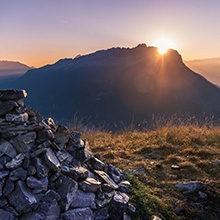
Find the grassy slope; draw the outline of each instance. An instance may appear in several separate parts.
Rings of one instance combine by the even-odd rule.
[[[87,132],[83,134],[84,138],[88,139],[92,148],[95,153],[100,155],[104,160],[132,173],[129,177],[133,185],[132,199],[138,204],[139,211],[138,215],[144,217],[145,213],[154,214],[160,214],[167,219],[191,219],[195,215],[204,215],[204,213],[200,213],[187,205],[183,200],[183,196],[175,189],[174,185],[178,182],[194,180],[202,181],[208,184],[212,190],[216,191],[219,196],[220,189],[220,167],[219,163],[220,153],[220,128],[212,128],[192,126],[181,126],[177,127],[171,126],[152,131],[140,132],[136,131],[130,132],[125,132],[113,134],[108,132],[95,131],[91,132]],[[184,207],[185,209],[183,216],[175,216],[174,207]],[[215,219],[212,210],[207,210],[205,215],[208,215],[203,219]],[[181,170],[173,170],[170,165],[179,165]]]

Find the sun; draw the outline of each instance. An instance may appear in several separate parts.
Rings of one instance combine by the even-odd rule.
[[[166,53],[168,49],[173,48],[174,46],[173,42],[169,39],[167,38],[159,38],[155,43],[155,45],[158,49],[158,51],[161,55]]]

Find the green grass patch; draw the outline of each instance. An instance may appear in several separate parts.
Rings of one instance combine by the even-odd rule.
[[[131,198],[131,203],[135,205],[137,207],[137,211],[134,217],[136,219],[147,219],[147,215],[149,217],[152,215],[156,215],[166,219],[174,219],[170,206],[162,202],[160,199],[153,195],[152,190],[150,187],[138,180],[138,177],[136,177],[132,175],[128,175],[128,178],[132,185]]]

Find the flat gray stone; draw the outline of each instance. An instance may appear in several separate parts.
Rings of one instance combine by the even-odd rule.
[[[24,181],[26,179],[27,175],[27,171],[25,170],[21,167],[18,168],[10,172],[10,177],[9,175],[10,180],[14,181],[18,181],[16,180],[20,179]]]
[[[8,196],[9,202],[19,213],[26,213],[32,210],[32,208],[36,207],[36,205],[37,201],[35,197],[31,192],[26,186],[24,182],[20,181],[18,181],[15,188],[15,191]]]
[[[58,126],[57,126],[52,118],[48,118],[43,121],[51,128],[53,132],[57,131]]]
[[[67,148],[76,159],[78,159],[83,162],[86,160],[87,160],[92,157],[93,157],[93,154],[90,149],[89,145],[87,141],[84,141],[82,147],[76,148],[78,147],[69,147]]]
[[[112,198],[110,202],[109,212],[111,220],[112,219],[121,219],[125,210],[126,210],[129,199],[129,198],[125,193],[115,192],[115,194]]]
[[[22,113],[24,114],[17,114],[19,115],[15,114],[6,114],[5,119],[7,120],[5,121],[12,122],[17,124],[21,124],[24,123],[28,121],[28,114],[26,113]]]
[[[14,191],[15,186],[14,182],[9,179],[7,179],[5,183],[5,185],[3,189],[3,195],[6,196],[8,196],[11,192],[12,194],[13,189]]]
[[[184,193],[191,193],[201,190],[207,189],[207,185],[201,182],[193,181],[192,182],[180,183],[176,184],[175,187]]]
[[[110,176],[103,171],[95,170],[94,171],[102,180],[108,184],[109,184],[112,189],[117,189],[118,187],[118,185],[109,177]]]
[[[47,162],[48,166],[52,169],[56,171],[57,170],[60,168],[60,163],[55,154],[52,150],[53,149],[47,148],[49,149],[46,149],[45,155],[45,159]]]
[[[43,130],[39,130],[37,134],[38,138],[37,137],[38,142],[43,142],[48,140],[52,140],[54,139],[54,135],[52,131],[49,129],[41,129]]]
[[[21,153],[19,154],[9,162],[7,164],[6,162],[6,167],[9,169],[15,169],[19,167],[19,165],[20,167],[24,159],[24,154]]]
[[[130,193],[131,187],[131,185],[129,181],[124,181],[120,182],[118,186],[119,186],[119,191],[125,193]]]
[[[66,151],[64,150],[59,150],[56,154],[56,155],[58,159],[61,163],[64,162],[68,163],[69,164],[72,162],[73,158],[73,156]]]
[[[37,175],[37,177],[42,178],[47,177],[49,171],[48,168],[43,162],[40,158],[36,157],[35,159],[34,157],[34,165],[36,169]]]
[[[71,208],[81,208],[90,207],[91,209],[95,209],[96,207],[95,198],[95,194],[93,193],[86,193],[80,190],[77,190],[74,197],[73,201],[71,205]]]
[[[57,130],[54,135],[55,135],[55,140],[54,138],[55,143],[59,145],[62,148],[60,149],[64,148],[65,144],[66,145],[69,140],[69,132],[67,128],[63,126],[58,126]]]
[[[79,183],[79,186],[83,191],[88,192],[95,192],[99,190],[101,186],[101,182],[98,181],[92,178],[87,178],[87,179]]]
[[[58,204],[56,199],[54,198],[49,198],[47,194],[43,196],[39,203],[39,204],[38,208],[34,211],[23,216],[22,215],[22,220],[56,220],[61,219],[60,216],[60,208]]]
[[[76,209],[70,210],[64,213],[63,215],[63,219],[66,220],[93,220],[94,218],[94,216],[92,210],[89,208],[80,208]]]
[[[36,132],[34,131],[30,131],[26,133],[18,136],[18,139],[22,141],[26,144],[30,144],[30,143],[34,142],[37,136]]]
[[[74,179],[78,181],[80,181],[85,180],[88,176],[88,170],[86,168],[79,166],[81,167],[70,167],[69,172],[70,172],[70,176]]]
[[[1,152],[10,157],[13,158],[17,155],[17,152],[16,151],[10,142],[7,141],[2,139],[1,141],[0,139],[0,152]]]
[[[57,186],[58,184],[57,191],[61,197],[61,202],[62,208],[66,211],[67,211],[72,203],[76,192],[78,188],[78,186],[77,182],[70,178],[66,176],[62,175],[61,175],[57,181]]]
[[[105,163],[102,162],[102,161],[95,157],[91,157],[87,162],[87,163],[92,169],[97,170],[102,170],[103,171],[104,170],[106,166]]]
[[[39,193],[43,191],[46,191],[48,187],[48,179],[47,177],[40,179],[38,179],[32,176],[31,176],[27,178],[26,182],[28,187],[32,189],[34,193]]]
[[[10,142],[16,150],[17,152],[21,153],[25,153],[29,151],[29,146],[25,143],[24,142],[24,141],[18,139],[20,138],[16,137],[12,139],[11,138]]]

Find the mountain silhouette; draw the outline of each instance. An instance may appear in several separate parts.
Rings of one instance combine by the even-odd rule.
[[[15,80],[17,78],[23,74],[28,70],[32,68],[28,66],[19,62],[13,61],[0,61],[0,85],[7,82]]]
[[[31,70],[7,87],[20,88],[26,89],[29,95],[28,99],[28,103],[35,108],[47,115],[55,117],[58,121],[69,122],[77,113],[77,117],[86,119],[96,125],[105,125],[109,126],[120,121],[128,123],[133,119],[136,123],[151,118],[153,114],[160,114],[167,115],[188,113],[200,117],[204,112],[219,118],[220,116],[220,89],[200,75],[192,71],[184,64],[180,55],[177,51],[169,49],[164,55],[160,55],[156,47],[148,47],[144,44],[141,44],[133,48],[113,48],[99,51],[87,55],[79,56],[73,59],[62,59],[54,64]]]

